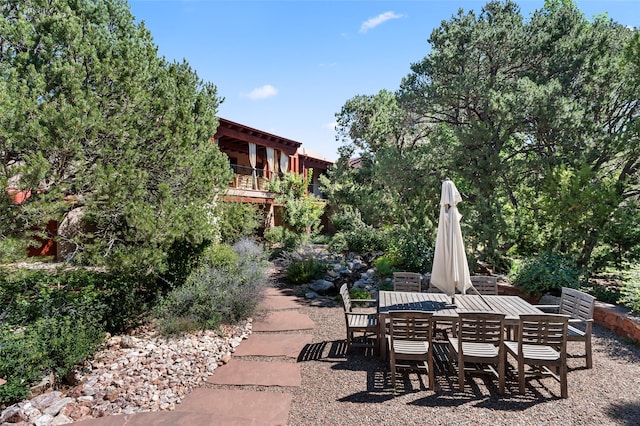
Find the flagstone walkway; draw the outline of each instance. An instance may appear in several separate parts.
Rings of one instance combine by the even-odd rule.
[[[275,288],[269,288],[261,305],[261,314],[254,319],[252,334],[239,345],[229,362],[215,370],[204,386],[193,390],[177,407],[175,411],[151,412],[111,416],[79,422],[82,426],[145,426],[149,425],[166,426],[203,426],[286,425],[292,398],[287,389],[301,386],[300,368],[296,361],[305,346],[312,342],[312,335],[303,332],[314,328],[315,324],[308,316],[295,310],[299,305],[295,296],[290,296]]]

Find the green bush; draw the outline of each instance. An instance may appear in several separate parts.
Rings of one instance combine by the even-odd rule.
[[[329,242],[328,246],[328,250],[332,253],[345,253],[349,251],[349,247],[345,233],[339,232],[332,236]]]
[[[218,218],[218,225],[220,233],[221,243],[232,244],[241,239],[252,236],[263,223],[262,215],[257,205],[250,203],[224,202],[218,202],[216,206],[216,215]]]
[[[341,211],[334,213],[331,217],[331,221],[337,232],[346,232],[355,230],[366,227],[366,225],[362,219],[360,211],[350,206],[346,206],[346,208],[341,209]]]
[[[431,270],[434,252],[433,241],[426,230],[416,231],[399,230],[391,234],[388,251],[393,257],[397,259],[397,267],[403,270],[422,273]]]
[[[153,314],[161,331],[166,334],[173,334],[201,329],[214,329],[223,323],[235,323],[254,314],[266,282],[265,268],[266,262],[265,254],[261,247],[251,241],[244,239],[237,242],[232,248],[237,255],[234,259],[226,254],[217,257],[213,256],[208,258],[190,274],[184,285],[171,291],[153,310]],[[227,248],[217,248],[218,254],[227,252]],[[225,259],[218,264],[215,259]]]
[[[285,227],[279,226],[275,226],[271,228],[264,231],[264,237],[266,241],[272,244],[281,244],[284,251],[292,251],[299,247],[303,241],[303,236],[292,231]]]
[[[309,258],[291,262],[287,268],[285,275],[288,282],[295,285],[305,284],[317,279],[321,279],[327,271],[327,265],[323,262],[315,258]]]
[[[4,238],[0,237],[0,263],[10,263],[20,261],[26,259],[27,247],[27,243],[24,239],[14,238]]]
[[[366,226],[355,230],[345,231],[336,233],[329,244],[330,251],[337,253],[351,252],[360,253],[383,251],[387,250],[388,242],[387,234],[370,226]]]
[[[562,256],[550,253],[545,253],[537,257],[531,258],[524,261],[514,272],[512,278],[513,283],[518,287],[529,294],[540,295],[547,293],[556,295],[560,295],[562,287],[577,288],[581,286],[581,271],[573,260],[567,258]]]
[[[371,294],[366,290],[357,288],[353,288],[349,289],[349,294],[352,300],[371,300]],[[359,302],[355,301],[357,302],[353,302],[354,306],[365,307],[371,304],[367,302]]]
[[[622,296],[619,302],[630,308],[633,313],[640,314],[640,265],[637,265],[629,271],[625,273],[625,279],[622,285],[621,292]]]
[[[52,372],[58,381],[62,380],[66,375],[92,355],[104,338],[103,328],[93,320],[87,319],[90,315],[87,308],[84,312],[72,312],[57,316],[41,318],[27,326],[16,328],[5,324],[0,332],[0,376],[6,379],[7,383],[0,387],[0,404],[11,404],[26,397],[31,386],[39,381],[42,375]]]
[[[199,244],[195,244],[186,240],[175,240],[168,251],[167,258],[167,270],[161,275],[161,279],[167,283],[167,287],[176,287],[182,285],[185,279],[194,268],[201,262],[201,258],[204,250],[211,244],[210,241],[204,241]]]
[[[374,261],[375,271],[375,275],[378,280],[383,280],[392,276],[395,271],[396,260],[390,255],[384,255],[379,257]]]

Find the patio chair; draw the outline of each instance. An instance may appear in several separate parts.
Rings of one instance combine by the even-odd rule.
[[[505,370],[506,356],[504,350],[504,314],[488,312],[468,312],[459,314],[456,328],[456,337],[449,338],[449,356],[451,365],[457,359],[457,365],[460,391],[464,391],[464,376],[466,371],[477,373],[493,373],[498,379],[498,393],[503,395],[505,386]],[[476,366],[486,364],[487,368],[467,368],[465,362]]]
[[[391,373],[391,386],[396,389],[396,371],[398,367],[403,368],[413,367],[409,364],[403,363],[401,361],[418,361],[417,370],[428,372],[429,389],[434,390],[435,382],[433,366],[433,349],[432,340],[433,328],[432,313],[421,311],[389,311],[389,327],[388,342]]]
[[[586,368],[592,369],[592,350],[591,339],[593,319],[593,314],[595,303],[595,297],[583,292],[574,289],[563,287],[559,305],[537,305],[538,308],[545,312],[551,312],[570,316],[569,323],[567,341],[584,341],[585,347]]]
[[[562,398],[568,398],[567,371],[567,357],[566,348],[568,323],[569,317],[565,315],[543,314],[520,315],[517,341],[505,341],[504,344],[507,352],[516,358],[518,367],[519,393],[525,394],[525,364],[536,368],[526,373],[538,376],[551,376],[560,382]]]
[[[421,274],[417,273],[409,272],[393,272],[393,279],[394,291],[417,292],[421,292],[421,281],[422,279]]]
[[[478,275],[472,276],[470,278],[474,288],[482,295],[498,295],[497,277],[491,276]]]
[[[377,348],[379,336],[378,316],[377,313],[353,312],[353,302],[370,304],[376,302],[375,300],[369,300],[351,299],[347,284],[343,284],[340,289],[340,293],[342,298],[347,332],[347,353],[354,347],[370,348],[373,352]]]

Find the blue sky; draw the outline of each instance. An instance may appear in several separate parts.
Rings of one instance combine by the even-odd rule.
[[[202,79],[217,85],[219,95],[226,99],[219,109],[218,116],[255,128],[294,140],[332,160],[337,159],[337,150],[340,144],[335,138],[335,116],[348,99],[358,95],[372,95],[383,89],[394,91],[398,89],[402,78],[410,73],[410,65],[428,55],[430,48],[427,41],[432,31],[462,8],[479,12],[486,1],[474,0],[415,0],[411,1],[341,0],[312,1],[308,0],[277,1],[273,0],[128,0],[137,21],[143,21],[152,34],[161,56],[178,61],[186,60]],[[640,0],[577,0],[578,7],[588,17],[605,12],[614,20],[625,25],[640,27]],[[520,0],[519,4],[524,17],[544,4],[543,0]]]

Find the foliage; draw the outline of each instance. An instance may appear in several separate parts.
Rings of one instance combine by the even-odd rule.
[[[328,246],[328,250],[332,253],[346,253],[349,251],[349,247],[345,233],[339,232],[332,236],[329,242]]]
[[[107,327],[113,330],[116,324],[130,323],[132,319],[124,319],[121,315],[133,315],[126,297],[133,298],[129,294],[111,298],[118,290],[119,283],[111,279],[107,274],[88,271],[62,271],[14,270],[2,269],[0,273],[0,303],[3,307],[0,317],[1,322],[0,339],[0,376],[9,382],[0,388],[0,404],[11,402],[24,398],[32,385],[40,379],[41,375],[52,372],[59,381],[91,355],[102,340]],[[138,299],[135,304],[136,314],[144,306]]]
[[[375,269],[375,275],[378,280],[383,280],[387,278],[391,277],[396,270],[395,266],[397,261],[391,256],[387,255],[383,255],[375,259],[374,263]]]
[[[16,262],[24,259],[27,249],[27,245],[24,239],[7,237],[8,238],[0,238],[0,263],[7,263]]]
[[[636,265],[625,274],[625,279],[622,285],[621,291],[622,295],[620,302],[629,307],[631,311],[637,314],[640,314],[640,265]]]
[[[218,255],[205,256],[203,263],[193,270],[183,285],[171,291],[154,309],[153,314],[160,329],[167,334],[174,334],[201,329],[215,329],[223,323],[236,323],[253,314],[260,300],[266,282],[265,269],[265,253],[257,244],[244,238],[233,245],[236,256],[228,256],[228,248],[220,248]]]
[[[159,289],[156,280],[147,276],[116,274],[81,269],[54,271],[20,269],[16,270],[0,269],[0,321],[18,327],[33,323],[41,318],[54,317],[71,313],[81,313],[94,320],[105,330],[111,332],[119,332],[138,324],[148,306],[152,304]]]
[[[367,290],[360,288],[353,287],[349,289],[349,296],[350,296],[352,300],[371,300],[371,295]],[[356,306],[362,302],[353,302]]]
[[[262,225],[262,217],[257,205],[251,203],[229,202],[218,202],[215,209],[218,220],[218,225],[220,232],[220,238],[222,243],[232,244],[242,238],[246,238],[254,235],[256,230]]]
[[[383,251],[386,249],[388,242],[388,236],[371,226],[367,226],[360,229],[344,232],[340,232],[334,235],[329,245],[330,250],[334,252],[344,252],[349,251],[359,253]]]
[[[211,201],[231,176],[227,159],[210,140],[217,126],[216,112],[220,101],[214,85],[202,81],[186,62],[172,64],[159,56],[149,31],[131,15],[129,7],[124,0],[68,1],[7,0],[0,9],[0,28],[3,47],[0,51],[0,146],[0,237],[13,236],[29,238],[33,227],[51,220],[62,222],[76,215],[82,217],[83,224],[74,235],[59,234],[60,241],[73,245],[73,261],[87,265],[108,265],[110,269],[131,270],[153,275],[166,271],[169,252],[175,241],[187,241],[195,246],[213,237]],[[11,186],[30,195],[22,204],[12,206],[6,191]]]
[[[525,19],[514,1],[489,1],[479,12],[462,10],[431,32],[429,54],[413,65],[395,94],[384,90],[372,96],[358,95],[347,101],[337,116],[337,131],[342,140],[339,160],[329,172],[325,190],[332,205],[351,206],[366,224],[378,230],[400,227],[432,234],[437,222],[440,181],[446,176],[455,181],[464,199],[459,207],[468,251],[478,261],[490,264],[496,270],[508,271],[511,255],[532,256],[546,251],[577,259],[579,267],[590,267],[593,273],[612,264],[636,260],[640,254],[637,236],[637,208],[633,208],[640,190],[640,103],[640,62],[636,54],[640,49],[638,32],[600,16],[587,20],[572,1],[550,1]],[[338,236],[333,245],[342,250],[351,244],[346,234]]]
[[[337,232],[344,231],[348,231],[360,229],[366,226],[365,222],[362,219],[360,211],[353,206],[348,204],[346,205],[340,205],[339,209],[331,215],[331,221]]]
[[[284,251],[289,251],[293,250],[304,243],[304,238],[300,235],[285,227],[281,226],[275,226],[265,230],[264,237],[266,241],[272,244],[281,244]]]
[[[577,288],[581,286],[581,271],[573,260],[569,259],[557,254],[549,253],[545,253],[537,257],[534,257],[524,260],[512,276],[512,282],[518,287],[529,294],[540,295],[547,293],[551,293],[555,295],[560,295],[562,287]]]
[[[324,211],[325,204],[306,192],[313,174],[310,169],[306,178],[300,175],[293,173],[285,173],[283,177],[280,181],[280,195],[276,198],[276,202],[284,204],[284,208],[279,210],[282,219],[288,229],[300,236],[302,241],[307,240],[318,233],[321,229],[321,224],[320,219]]]
[[[310,258],[303,259],[291,262],[288,266],[286,270],[285,276],[288,282],[295,285],[305,284],[318,279],[321,279],[327,271],[327,264],[319,259],[310,257]]]
[[[431,270],[434,253],[434,241],[426,231],[407,231],[399,229],[391,233],[391,241],[387,250],[396,260],[397,268],[407,271],[423,273]]]

